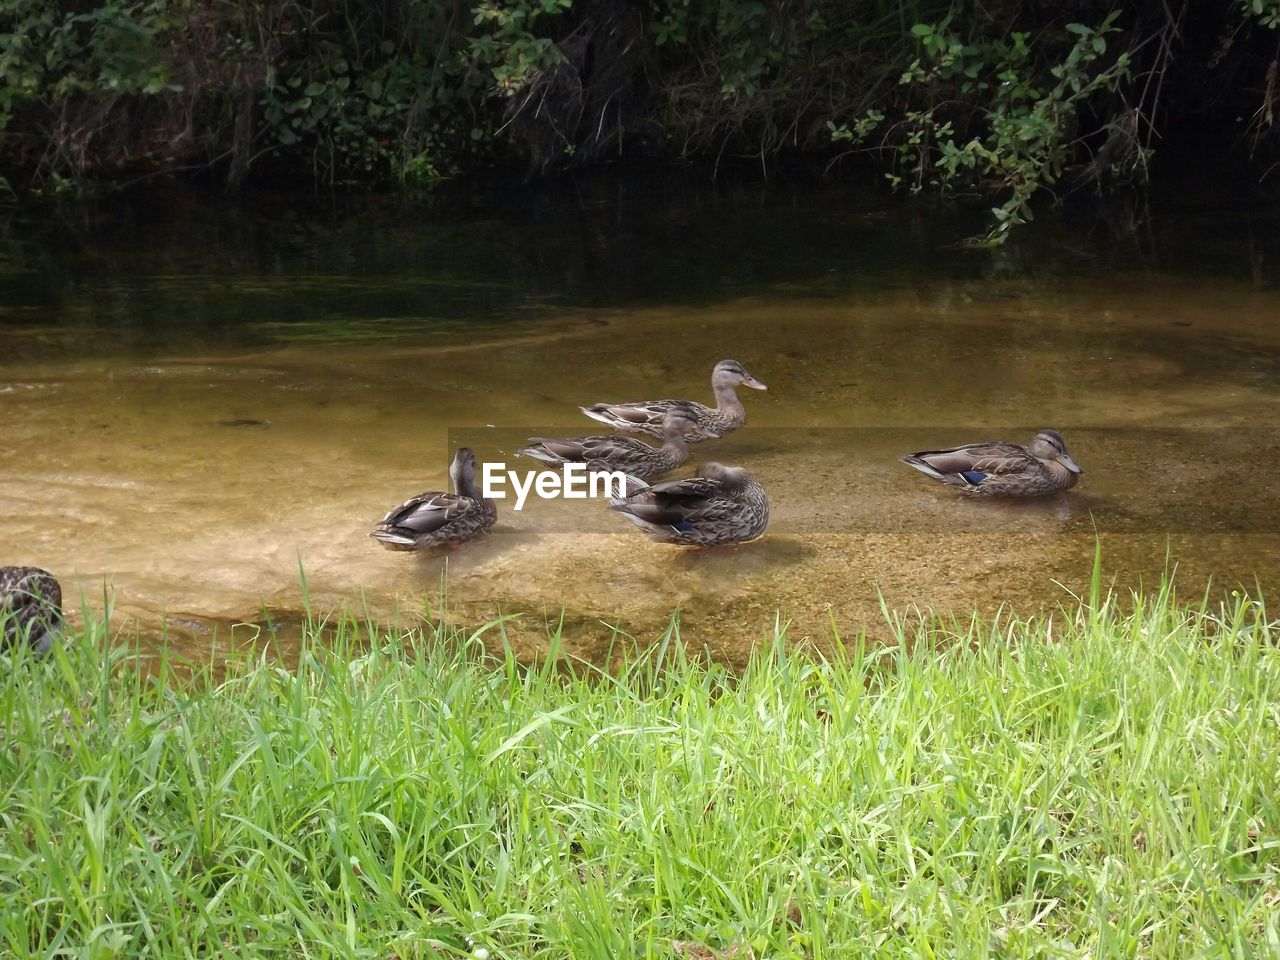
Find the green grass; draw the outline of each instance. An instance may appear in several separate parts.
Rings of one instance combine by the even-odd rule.
[[[739,957],[1280,957],[1280,632],[1257,601],[1238,596],[1224,607],[1180,604],[1167,586],[1155,594],[1091,604],[1034,620],[912,625],[894,619],[897,642],[881,649],[850,642],[831,659],[791,649],[781,629],[738,674],[684,653],[675,627],[657,648],[611,674],[483,658],[478,640],[440,627],[399,637],[346,623],[305,645],[294,672],[255,658],[189,680],[162,663],[147,677],[135,650],[116,646],[104,660],[100,627],[38,664],[20,655],[0,673],[0,956],[357,957],[623,958],[713,955],[678,943],[687,940]]]

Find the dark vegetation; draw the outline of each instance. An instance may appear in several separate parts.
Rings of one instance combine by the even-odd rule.
[[[1240,157],[1259,178],[1274,172],[1280,151],[1276,114],[1280,106],[1280,0],[1093,0],[950,2],[919,0],[382,0],[0,0],[0,171],[10,192],[42,191],[186,170],[236,187],[251,180],[338,184],[427,183],[492,166],[529,176],[620,157],[749,158],[766,172],[787,155],[817,155],[838,171],[867,170],[852,159],[874,159],[894,186],[909,190],[995,189],[995,239],[1022,216],[1035,192],[1143,179],[1169,137]]]

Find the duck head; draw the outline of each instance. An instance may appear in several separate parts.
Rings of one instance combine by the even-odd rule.
[[[1064,439],[1058,431],[1050,429],[1044,429],[1037,434],[1027,449],[1030,454],[1038,459],[1046,461],[1057,461],[1068,470],[1075,474],[1082,474],[1083,470],[1069,454]]]
[[[476,457],[470,448],[463,447],[458,449],[449,468],[449,473],[454,492],[466,496],[474,496],[476,467]]]
[[[664,440],[669,441],[681,439],[692,433],[707,438],[718,438],[722,435],[710,427],[699,423],[696,411],[690,406],[678,406],[671,409],[664,418],[662,429]]]
[[[727,359],[719,362],[714,369],[712,381],[714,387],[742,385],[757,390],[768,390],[767,386],[750,375],[737,360]]]
[[[727,487],[735,487],[746,481],[750,475],[744,468],[730,466],[717,462],[707,462],[700,465],[696,471],[696,475],[717,480]]]

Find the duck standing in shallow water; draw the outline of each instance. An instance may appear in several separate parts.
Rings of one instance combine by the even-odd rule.
[[[62,595],[59,583],[49,572],[35,567],[8,566],[0,568],[0,648],[25,641],[38,654],[46,653],[62,630]]]
[[[621,513],[656,540],[680,545],[707,546],[751,541],[762,535],[768,523],[769,503],[765,491],[752,475],[743,468],[726,466],[715,462],[702,465],[695,477],[649,486],[638,480],[633,481],[625,497],[613,499],[611,509]]]
[[[713,408],[693,401],[661,400],[611,404],[603,403],[581,408],[586,415],[621,431],[662,437],[665,416],[674,407],[688,405],[695,411],[699,425],[707,428],[709,436],[722,436],[741,427],[746,421],[745,409],[735,393],[735,386],[741,385],[758,390],[767,390],[767,386],[751,376],[738,361],[727,359],[719,362],[713,370],[712,384],[717,406]],[[691,431],[686,437],[686,443],[697,443],[705,437]]]
[[[468,448],[459,448],[449,469],[454,492],[426,492],[408,500],[388,513],[370,535],[389,549],[407,551],[439,545],[460,543],[481,534],[494,525],[497,515],[494,500],[483,498],[475,479],[476,463],[474,453]]]
[[[642,480],[647,480],[675,469],[688,459],[688,451],[685,436],[693,431],[701,437],[717,435],[698,423],[697,412],[690,403],[670,408],[663,421],[663,446],[656,447],[635,438],[622,436],[598,436],[556,439],[530,438],[533,446],[518,451],[517,455],[529,456],[548,464],[585,463],[589,470],[598,472],[619,471]]]
[[[1076,484],[1083,470],[1069,454],[1063,436],[1055,430],[1046,429],[1039,432],[1027,447],[1004,441],[970,444],[947,450],[921,452],[901,457],[901,461],[925,474],[946,484],[959,487],[972,494],[1021,497],[1038,496],[1068,490]]]

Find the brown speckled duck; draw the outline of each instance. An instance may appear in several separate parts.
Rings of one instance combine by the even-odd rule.
[[[620,431],[647,434],[661,438],[666,413],[675,406],[688,404],[696,411],[698,424],[707,428],[710,436],[722,436],[742,426],[746,420],[745,409],[735,393],[735,386],[741,385],[758,390],[767,390],[766,385],[752,377],[738,361],[727,359],[719,362],[713,370],[712,384],[717,406],[713,408],[692,401],[662,400],[609,404],[603,403],[581,408],[586,415]],[[692,430],[686,437],[686,443],[696,443],[705,438]]]
[[[656,540],[680,545],[707,546],[751,541],[762,535],[768,523],[769,505],[767,495],[754,476],[744,469],[707,462],[700,467],[696,476],[650,486],[639,480],[631,480],[626,496],[612,499],[612,509],[621,513]]]
[[[937,480],[975,495],[1027,497],[1043,495],[1068,490],[1076,484],[1083,471],[1069,454],[1063,436],[1055,430],[1046,429],[1039,432],[1027,447],[1004,441],[969,444],[952,449],[915,453],[900,458],[904,463]]]
[[[0,648],[25,642],[39,654],[46,653],[62,630],[63,625],[61,588],[57,580],[47,571],[36,567],[18,566],[0,567]]]
[[[452,545],[466,541],[488,530],[496,521],[497,512],[494,500],[483,498],[475,479],[476,461],[474,454],[469,448],[459,448],[449,469],[454,492],[426,492],[408,500],[388,513],[370,535],[389,549],[404,551],[416,550],[438,545]]]
[[[620,436],[597,436],[555,439],[531,438],[532,446],[518,451],[517,455],[528,456],[549,464],[584,463],[591,471],[620,471],[645,481],[675,469],[688,459],[688,451],[685,436],[693,431],[700,436],[717,436],[709,428],[698,423],[697,412],[690,403],[673,407],[667,412],[663,424],[663,446],[656,447],[632,437]]]

